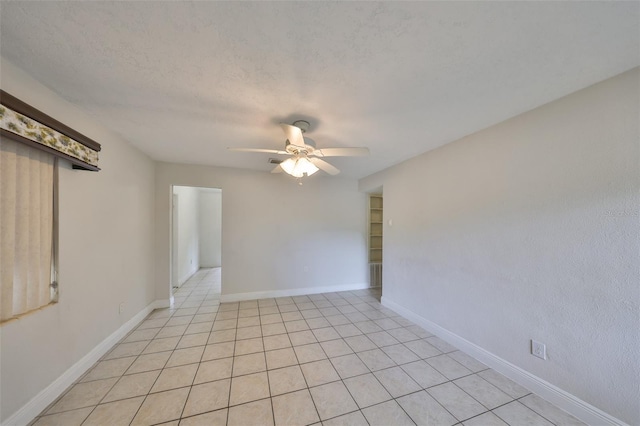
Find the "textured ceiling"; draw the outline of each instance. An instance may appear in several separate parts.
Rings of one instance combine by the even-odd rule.
[[[304,118],[312,123],[308,134],[320,147],[367,146],[373,154],[367,158],[337,158],[330,161],[350,177],[362,177],[640,65],[639,2],[410,2],[377,3],[361,2],[30,2],[1,2],[0,54],[157,160],[270,170],[267,154],[228,152],[226,146],[282,149],[285,140],[277,122]]]

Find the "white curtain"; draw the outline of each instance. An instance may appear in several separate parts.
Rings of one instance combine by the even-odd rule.
[[[0,322],[46,305],[51,301],[51,286],[53,245],[54,158],[51,154],[5,138],[0,139]]]

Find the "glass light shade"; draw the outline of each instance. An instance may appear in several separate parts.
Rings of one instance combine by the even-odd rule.
[[[319,170],[307,157],[299,157],[295,158],[290,158],[280,163],[280,167],[287,173],[295,177],[300,178],[305,175],[309,176],[313,174]]]

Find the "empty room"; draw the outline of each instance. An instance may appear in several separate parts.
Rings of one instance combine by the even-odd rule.
[[[640,426],[640,2],[484,2],[74,1],[17,1],[0,5],[0,425],[219,425]]]

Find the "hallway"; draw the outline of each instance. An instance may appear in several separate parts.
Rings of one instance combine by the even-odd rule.
[[[185,309],[194,307],[199,308],[206,302],[205,306],[211,306],[211,302],[215,302],[216,307],[220,303],[221,287],[221,267],[216,268],[201,268],[186,281],[183,285],[178,288],[173,287],[173,303],[172,307],[175,309],[181,308]]]

